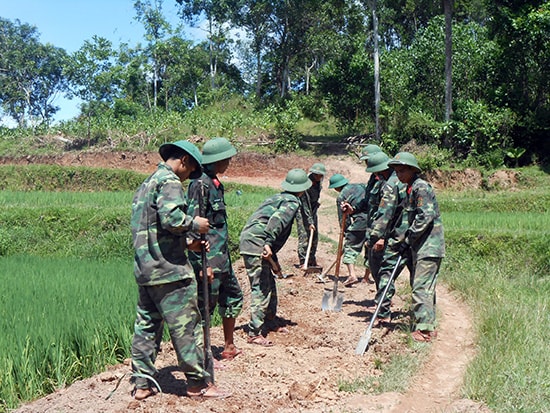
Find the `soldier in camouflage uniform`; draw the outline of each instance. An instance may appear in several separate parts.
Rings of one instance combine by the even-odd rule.
[[[361,253],[364,246],[367,226],[367,214],[363,212],[358,212],[352,215],[348,215],[346,219],[345,230],[345,237],[343,250],[343,263],[346,264],[348,271],[348,277],[344,282],[344,286],[351,286],[358,282],[355,272],[354,265],[357,258]],[[346,209],[345,205],[350,205],[352,209],[357,209],[359,204],[364,198],[366,188],[364,184],[350,184],[348,180],[341,174],[335,174],[330,178],[329,187],[335,189],[339,194],[336,200],[339,222],[341,226],[343,215],[343,208]]]
[[[382,184],[379,193],[379,201],[369,226],[370,237],[369,242],[371,254],[371,262],[379,261],[377,277],[377,291],[374,305],[368,308],[374,312],[377,303],[383,300],[378,316],[377,324],[381,325],[391,320],[391,300],[395,292],[394,282],[397,275],[389,287],[386,296],[382,298],[382,294],[390,279],[397,262],[398,254],[395,249],[399,242],[403,238],[408,225],[407,221],[403,219],[403,209],[406,197],[406,185],[399,181],[395,173],[388,165],[389,157],[378,154],[371,157],[372,163],[368,170],[377,174]],[[398,276],[407,263],[406,257],[401,260],[400,267],[395,271]]]
[[[307,265],[309,267],[317,267],[316,253],[318,244],[318,219],[317,212],[320,205],[319,200],[322,187],[322,181],[326,173],[326,167],[321,163],[314,163],[309,170],[309,178],[312,182],[312,186],[300,197],[303,207],[299,209],[296,216],[296,220],[298,237],[298,249],[299,265],[296,266],[301,268],[304,264],[309,242],[310,231],[313,231],[313,235],[312,240],[309,258]]]
[[[268,260],[272,258],[275,263],[278,263],[276,254],[283,246],[290,235],[294,218],[301,205],[300,197],[312,184],[304,170],[300,169],[291,169],[282,184],[283,192],[266,199],[250,217],[242,230],[240,238],[240,250],[250,282],[251,290],[251,317],[248,327],[248,343],[266,346],[274,344],[261,333],[264,327],[271,331],[288,332],[283,326],[268,325],[275,320],[277,308],[277,290],[273,270]]]
[[[414,155],[407,152],[400,152],[387,164],[394,169],[400,181],[407,185],[404,212],[408,225],[404,238],[398,245],[398,252],[402,255],[410,257],[412,296],[412,302],[415,321],[414,330],[411,335],[415,341],[428,342],[436,337],[435,323],[436,317],[436,283],[442,259],[445,254],[444,232],[438,204],[433,190],[430,184],[418,176],[420,169]]]
[[[369,213],[368,206],[369,208],[369,197],[372,189],[376,181],[374,174],[371,174],[367,183],[365,192],[365,196],[364,200],[360,204],[359,209],[363,212]],[[377,153],[382,151],[378,145],[372,144],[367,144],[363,149],[361,154],[360,159],[365,162],[365,166],[368,167],[368,161],[371,156]],[[372,283],[371,278],[371,271],[369,261],[369,247],[368,243],[365,243],[365,251],[364,258],[365,273],[363,278],[363,282]],[[368,231],[366,234],[366,241],[369,237]]]
[[[224,349],[221,354],[221,359],[230,360],[242,352],[234,345],[234,331],[236,317],[240,314],[243,304],[243,296],[241,288],[232,268],[228,242],[229,238],[226,209],[223,184],[219,181],[218,176],[226,171],[230,163],[231,158],[236,154],[236,150],[226,138],[214,138],[204,144],[202,152],[204,172],[200,178],[192,181],[188,187],[189,211],[190,216],[205,216],[209,221],[211,228],[206,235],[210,250],[207,254],[207,264],[211,273],[212,280],[209,286],[209,308],[212,313],[217,304],[219,313],[222,318],[222,323],[224,334]],[[202,261],[200,253],[189,251],[189,258],[197,276],[199,291],[202,291],[202,278],[200,274],[202,270]],[[199,293],[199,306],[204,313],[203,295]],[[203,205],[198,204],[202,197]]]
[[[179,365],[186,375],[188,397],[225,397],[230,395],[212,384],[210,375],[204,368],[204,358],[201,319],[197,301],[197,286],[194,274],[185,252],[186,248],[200,248],[200,243],[188,243],[186,237],[187,232],[206,233],[209,228],[208,219],[198,217],[194,218],[186,213],[187,205],[181,183],[186,179],[201,176],[201,154],[195,146],[187,141],[179,141],[160,146],[159,152],[163,160],[155,172],[144,181],[135,194],[132,205],[131,229],[135,251],[134,271],[138,289],[137,314],[132,345],[132,367],[135,383],[134,396],[138,401],[155,394],[152,385],[146,377],[157,373],[154,363],[160,347],[164,324],[167,325]]]

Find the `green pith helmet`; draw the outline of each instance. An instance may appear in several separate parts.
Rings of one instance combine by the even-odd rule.
[[[378,145],[372,144],[367,144],[363,149],[360,158],[360,160],[366,160],[371,156],[376,153],[382,151],[380,147]]]
[[[345,185],[349,182],[343,175],[339,174],[336,174],[332,175],[329,181],[329,188],[337,188],[341,187]]]
[[[202,164],[210,164],[233,157],[237,152],[233,145],[225,138],[221,137],[217,137],[210,140],[206,142],[203,146],[202,152],[203,160]]]
[[[375,173],[383,171],[389,169],[388,162],[391,159],[383,152],[377,152],[369,157],[367,161],[367,167],[364,171],[371,173]]]
[[[398,165],[410,166],[410,167],[414,168],[417,172],[421,172],[421,170],[414,155],[408,152],[401,152],[397,154],[396,153],[395,157],[388,162],[388,166],[392,167]]]
[[[198,166],[194,171],[190,174],[189,179],[196,179],[200,177],[202,173],[202,156],[199,150],[195,145],[188,141],[180,140],[172,143],[165,143],[159,147],[159,153],[162,159],[166,162],[170,157],[175,150],[180,149],[184,150],[187,153],[197,162]]]
[[[314,174],[323,175],[323,177],[326,173],[326,169],[323,163],[316,163],[312,165],[309,170],[309,174]]]
[[[304,191],[311,187],[312,183],[304,169],[295,168],[288,172],[285,179],[282,183],[282,188],[286,191],[295,193]]]

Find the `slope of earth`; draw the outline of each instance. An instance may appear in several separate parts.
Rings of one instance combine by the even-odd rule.
[[[216,383],[233,391],[233,396],[223,400],[194,401],[186,398],[184,375],[177,370],[175,356],[169,343],[164,345],[156,363],[160,371],[158,380],[163,392],[142,402],[132,400],[129,363],[111,367],[102,374],[75,383],[50,395],[20,407],[17,412],[257,412],[488,412],[482,405],[459,398],[465,367],[474,355],[475,345],[468,308],[448,291],[441,282],[438,287],[439,336],[429,347],[427,360],[412,379],[410,389],[404,394],[397,393],[367,394],[338,391],[339,384],[381,374],[377,367],[395,354],[415,353],[403,328],[409,323],[405,309],[408,297],[395,295],[392,310],[396,317],[388,327],[375,329],[367,352],[362,356],[354,355],[354,349],[361,334],[366,328],[371,314],[366,308],[375,294],[372,285],[363,282],[351,288],[343,288],[344,302],[342,312],[322,312],[321,301],[325,288],[332,288],[334,271],[330,272],[325,285],[314,275],[304,276],[302,270],[294,268],[297,240],[292,238],[278,255],[284,272],[295,276],[278,280],[279,315],[290,331],[289,335],[269,333],[274,346],[267,348],[247,344],[244,329],[249,317],[249,284],[242,261],[235,262],[234,268],[245,295],[245,307],[237,322],[236,343],[244,352],[235,359],[224,363],[224,369],[216,371]],[[276,157],[263,155],[239,154],[223,177],[223,181],[279,187],[287,171],[295,167],[307,168],[317,160],[290,155]],[[124,168],[146,172],[152,172],[159,159],[155,153],[119,155],[102,153],[89,158],[84,154],[56,158],[53,163],[64,165],[80,165]],[[319,215],[319,233],[334,242],[319,244],[318,261],[326,266],[336,259],[334,243],[338,239],[335,194],[325,182]],[[353,182],[366,182],[367,176],[362,165],[347,156],[320,158],[327,168],[328,176],[341,172]],[[221,327],[212,328],[213,354],[220,354],[223,339]],[[401,274],[399,283],[407,283],[407,274]]]

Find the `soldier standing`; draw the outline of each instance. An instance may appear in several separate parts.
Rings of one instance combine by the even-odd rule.
[[[312,185],[300,198],[303,208],[299,209],[296,216],[296,220],[298,237],[298,250],[299,264],[295,267],[300,267],[304,266],[310,236],[309,232],[312,231],[312,238],[310,252],[307,267],[317,267],[316,253],[318,244],[318,217],[317,213],[320,205],[319,201],[322,188],[322,182],[326,172],[325,166],[321,163],[315,163],[310,168],[308,178],[312,181]]]
[[[224,349],[221,354],[221,359],[230,360],[242,352],[234,345],[234,334],[235,322],[242,309],[243,303],[243,296],[241,288],[232,268],[229,247],[229,237],[226,207],[224,196],[224,187],[217,176],[226,172],[232,157],[236,154],[236,150],[228,140],[220,137],[209,140],[204,144],[202,152],[203,174],[197,179],[192,181],[188,188],[189,212],[191,216],[203,216],[207,218],[211,228],[206,235],[209,246],[207,254],[207,263],[212,280],[209,286],[209,308],[212,313],[217,304],[219,313],[222,318],[222,323],[224,335]],[[190,251],[189,257],[197,276],[199,291],[202,291],[202,278],[200,274],[202,270],[202,258],[200,253]],[[203,295],[199,294],[199,307],[204,311]],[[198,204],[202,198],[203,205]]]
[[[357,258],[361,253],[364,246],[367,226],[367,214],[363,212],[359,211],[352,215],[347,215],[345,226],[345,233],[343,257],[343,263],[346,264],[348,271],[348,277],[344,282],[344,286],[351,286],[359,281],[355,274],[354,264]],[[342,226],[343,210],[347,209],[346,205],[350,205],[352,209],[357,210],[360,202],[364,199],[366,188],[364,184],[351,184],[342,174],[335,174],[330,178],[329,187],[335,189],[339,194],[336,200],[339,221]]]
[[[283,192],[267,198],[249,218],[240,235],[240,249],[251,286],[251,317],[248,327],[248,343],[266,346],[273,346],[272,341],[268,340],[262,332],[264,327],[271,331],[282,332],[289,332],[285,327],[272,324],[276,317],[277,305],[277,294],[276,283],[269,259],[278,265],[276,253],[283,247],[291,233],[292,225],[296,214],[301,205],[300,197],[312,184],[306,173],[303,169],[292,169],[287,174],[285,179],[282,183]]]
[[[132,204],[131,228],[135,251],[134,272],[138,288],[137,314],[132,345],[132,369],[135,374],[134,399],[141,400],[154,394],[154,389],[146,376],[153,376],[157,371],[154,365],[161,341],[164,323],[167,325],[179,365],[187,376],[187,396],[213,398],[226,397],[230,395],[211,383],[211,377],[204,367],[204,360],[201,319],[197,301],[197,286],[194,274],[185,252],[186,248],[200,248],[200,243],[188,243],[186,237],[188,232],[205,233],[209,230],[208,219],[187,215],[187,204],[181,183],[187,179],[200,177],[202,156],[197,148],[189,142],[181,140],[173,143],[163,144],[158,150],[164,162],[159,163],[157,170],[143,182],[136,192]]]
[[[428,342],[437,336],[435,327],[436,313],[436,283],[442,259],[445,254],[444,232],[438,204],[433,189],[430,184],[418,176],[420,169],[416,159],[413,154],[406,152],[400,152],[392,159],[387,164],[395,170],[400,181],[407,185],[404,214],[408,224],[404,237],[398,245],[398,252],[402,255],[410,258],[412,301],[415,327],[411,335],[415,341]]]

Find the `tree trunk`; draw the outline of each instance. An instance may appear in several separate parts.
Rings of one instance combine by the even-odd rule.
[[[445,121],[448,122],[451,120],[452,112],[452,16],[453,0],[443,0],[443,4],[445,17]]]
[[[380,124],[380,74],[379,55],[378,32],[378,20],[376,12],[377,6],[377,0],[373,0],[371,3],[373,20],[374,59],[374,85],[375,107],[375,132],[376,140],[380,141],[381,137]]]

